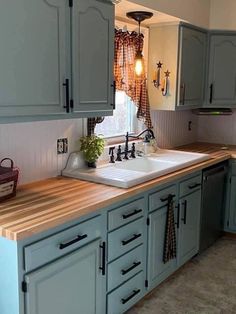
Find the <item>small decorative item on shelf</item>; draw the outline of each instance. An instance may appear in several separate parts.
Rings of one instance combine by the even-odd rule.
[[[165,73],[165,77],[163,81],[163,86],[161,90],[162,91],[162,95],[165,96],[168,94],[169,88],[169,80],[170,72],[167,70],[167,71],[163,73]]]
[[[160,61],[156,64],[157,66],[157,70],[155,70],[154,75],[153,81],[154,87],[158,88],[158,90],[161,84],[161,70],[163,63],[160,62]]]
[[[90,136],[85,136],[80,138],[80,145],[81,143],[80,151],[83,152],[84,158],[87,163],[88,167],[96,168],[96,162],[99,157],[103,152],[104,151],[105,141],[102,137],[94,135],[88,135]]]

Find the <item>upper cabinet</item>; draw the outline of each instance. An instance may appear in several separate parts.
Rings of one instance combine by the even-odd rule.
[[[208,85],[206,91],[206,105],[216,107],[231,107],[236,105],[236,33],[230,32],[212,32],[210,36],[209,66],[208,77]]]
[[[202,106],[204,95],[205,63],[206,61],[207,31],[185,24],[179,25],[168,25],[153,27],[150,30],[149,63],[148,71],[149,73],[148,83],[150,102],[152,109],[167,110],[188,109]],[[162,79],[161,85],[158,89],[154,85],[153,80],[156,76],[152,75],[159,61],[163,64],[161,70],[161,77]],[[164,73],[167,69],[170,73],[167,84],[167,93],[163,95],[162,89],[164,76]]]
[[[106,112],[112,114],[114,103],[113,69],[114,47],[114,10],[111,1],[83,0],[76,0],[74,3],[73,14],[72,39],[72,58],[73,86],[74,112],[87,112],[100,114]]]
[[[111,1],[104,0],[5,0],[0,3],[0,39],[2,44],[0,48],[0,121],[4,122],[11,117],[21,120],[57,118],[64,117],[81,117],[101,115],[112,115],[114,100],[113,73],[114,38],[114,6]]]
[[[64,91],[63,84],[69,75],[69,53],[68,49],[69,41],[69,8],[65,0],[5,0],[0,2],[0,39],[1,43],[0,52],[0,117],[11,116],[38,115],[61,114],[65,114]]]

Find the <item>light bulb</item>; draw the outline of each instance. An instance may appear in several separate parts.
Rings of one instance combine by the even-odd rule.
[[[143,72],[143,64],[142,59],[136,59],[135,62],[135,72],[137,76],[140,76]]]
[[[138,51],[135,58],[135,64],[134,66],[136,75],[139,76],[143,73],[144,69],[143,61],[143,57],[141,51]]]

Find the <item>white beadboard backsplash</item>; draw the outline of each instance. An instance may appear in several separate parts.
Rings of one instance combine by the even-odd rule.
[[[152,111],[151,115],[154,129],[155,137],[156,135],[157,145],[161,148],[172,148],[177,146],[191,143],[197,141],[197,116],[190,111],[179,111],[175,112],[169,111]],[[191,125],[192,129],[190,132],[188,129],[188,125],[189,121],[193,121]]]
[[[69,153],[78,149],[78,138],[83,135],[83,119],[74,119],[72,120],[67,120],[45,121],[8,124],[0,124],[0,158],[8,157],[13,159],[15,164],[20,170],[19,184],[32,182],[51,177],[57,176],[64,167],[69,154]],[[68,137],[69,150],[68,154],[57,155],[57,139]]]
[[[84,128],[85,120],[81,119],[67,120],[43,121],[22,123],[4,124],[0,124],[0,158],[8,157],[13,159],[15,164],[20,170],[20,176],[19,183],[22,184],[57,176],[65,166],[68,157],[70,152],[78,150],[78,138],[84,134]],[[160,111],[153,111],[152,116],[153,124],[158,146],[162,148],[171,148],[196,141],[197,137],[197,118],[189,111],[174,112]],[[69,154],[57,155],[57,139],[68,137],[69,147]],[[188,121],[192,121],[192,131],[188,131]]]
[[[205,142],[217,143],[227,145],[227,144],[236,145],[236,110],[234,110],[233,115],[225,116],[199,116],[198,119],[198,141]]]

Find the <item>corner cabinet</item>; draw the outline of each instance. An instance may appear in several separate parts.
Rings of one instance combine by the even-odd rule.
[[[210,34],[210,40],[209,63],[208,80],[208,84],[206,92],[206,105],[214,107],[236,107],[236,32],[216,32],[212,31]]]
[[[74,0],[74,4],[72,16],[72,64],[73,82],[72,91],[74,102],[74,112],[87,112],[92,114],[96,113],[101,115],[105,112],[111,114],[115,105],[113,77],[114,40],[114,8],[112,2],[107,0]]]
[[[114,37],[114,6],[112,2],[107,0],[14,0],[0,2],[0,40],[5,44],[0,47],[0,122],[66,118],[108,115],[112,115],[114,100],[113,71]]]
[[[64,90],[63,86],[66,78],[70,75],[69,58],[69,38],[70,34],[69,25],[69,7],[66,0],[14,0],[10,1],[1,1],[0,8],[0,39],[2,43],[0,50],[0,118],[12,116],[33,116],[57,114],[64,115],[65,113]]]
[[[207,31],[203,29],[195,27],[188,24],[182,23],[177,25],[170,25],[154,26],[150,28],[149,64],[148,71],[149,75],[148,80],[148,86],[151,105],[152,109],[165,110],[192,109],[191,108],[201,107],[204,99],[205,68],[206,64],[207,44]],[[170,71],[168,91],[165,96],[162,95],[161,88],[154,87],[153,80],[153,73],[156,68],[156,65],[159,61],[163,63],[161,71],[162,80],[164,77],[164,71],[168,70]]]
[[[25,314],[66,314],[64,313],[75,314],[81,313],[86,314],[97,314],[102,313],[102,276],[99,269],[99,258],[100,254],[99,249],[100,241],[97,240],[68,255],[25,276],[25,281],[28,287],[27,291],[25,294]]]

